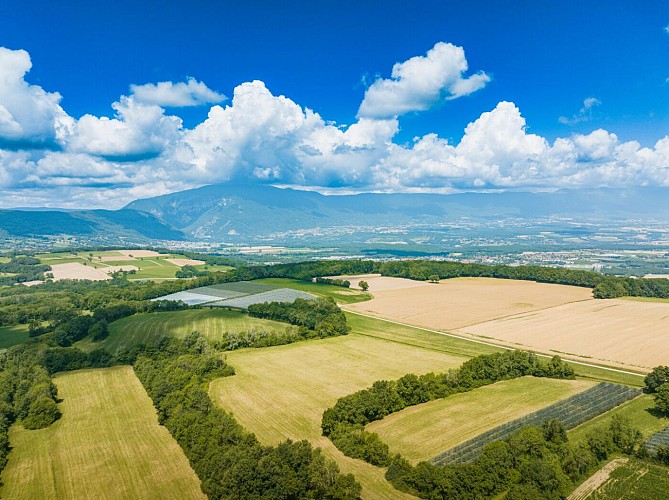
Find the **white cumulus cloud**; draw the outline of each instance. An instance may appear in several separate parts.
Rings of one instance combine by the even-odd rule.
[[[86,115],[75,121],[59,107],[60,96],[24,81],[31,60],[25,51],[0,51],[0,193],[0,206],[55,206],[116,208],[132,200],[229,180],[287,185],[324,191],[451,192],[455,190],[593,187],[669,186],[669,135],[650,148],[633,141],[623,142],[613,133],[600,129],[550,141],[530,132],[518,106],[504,100],[471,121],[460,140],[452,143],[431,132],[407,144],[397,143],[401,113],[424,109],[439,99],[468,94],[488,82],[487,74],[464,77],[467,65],[462,49],[449,44],[437,44],[428,54],[394,66],[392,80],[378,80],[367,90],[358,121],[349,126],[338,126],[287,97],[273,94],[261,80],[238,84],[229,103],[212,105],[206,119],[191,129],[185,128],[180,117],[167,113],[163,106],[174,107],[198,100],[215,99],[204,91],[196,98],[194,89],[209,89],[200,82],[133,86],[133,93],[112,104],[115,114],[109,117]],[[574,120],[600,104],[596,98],[588,97]]]
[[[462,76],[469,69],[463,48],[449,43],[438,42],[425,56],[416,56],[404,62],[394,64],[390,79],[377,79],[367,90],[358,112],[358,117],[377,118],[386,118],[398,116],[413,111],[420,111],[428,109],[441,98],[453,99],[470,94],[484,87],[491,79],[486,73],[480,72],[469,77]]]
[[[71,120],[59,105],[61,98],[60,94],[47,92],[39,86],[28,84],[23,77],[30,71],[32,64],[29,54],[23,50],[11,50],[0,46],[0,145],[7,147],[23,147],[27,145],[44,146],[55,146],[65,132]]]
[[[198,82],[193,78],[189,78],[187,82],[182,82],[174,83],[170,81],[159,82],[154,84],[150,83],[142,85],[130,85],[132,95],[135,101],[139,103],[164,107],[179,107],[198,106],[208,104],[216,104],[226,100],[225,96],[210,89],[202,82]]]
[[[112,105],[116,113],[114,118],[85,115],[76,121],[68,138],[67,146],[70,151],[105,157],[125,158],[158,156],[170,145],[179,141],[182,122],[179,117],[166,115],[160,106],[137,103],[132,97],[124,97]]]

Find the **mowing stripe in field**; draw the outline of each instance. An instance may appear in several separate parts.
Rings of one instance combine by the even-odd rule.
[[[203,499],[199,481],[182,450],[166,429],[158,424],[155,410],[150,399],[131,368],[126,365],[112,368],[84,370],[57,375],[54,379],[61,399],[59,406],[63,416],[48,428],[39,430],[26,430],[16,425],[10,431],[11,450],[8,464],[2,475],[4,485],[0,491],[0,497],[8,499],[57,499],[61,498],[84,499]]]

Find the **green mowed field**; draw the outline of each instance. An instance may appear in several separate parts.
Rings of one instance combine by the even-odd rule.
[[[432,458],[440,453],[493,428],[557,402],[593,386],[594,382],[575,380],[560,380],[544,378],[525,377],[518,379],[500,382],[465,393],[407,408],[367,426],[367,430],[378,433],[383,441],[389,445],[391,453],[400,453],[406,458],[414,463]]]
[[[322,436],[320,426],[323,411],[334,404],[338,398],[370,386],[374,381],[382,379],[395,379],[407,373],[423,374],[432,371],[441,372],[458,366],[467,358],[446,353],[352,333],[347,336],[254,350],[248,349],[226,353],[227,360],[236,370],[235,376],[217,380],[210,385],[210,395],[219,406],[231,412],[245,428],[255,433],[263,444],[276,444],[288,438],[296,440],[307,439],[337,461],[342,471],[353,473],[362,484],[365,498],[403,498],[402,494],[385,481],[383,469],[343,456],[328,439]]]
[[[8,464],[2,475],[3,486],[0,490],[0,497],[8,499],[47,499],[70,498],[84,499],[153,498],[196,499],[205,498],[200,489],[199,481],[180,447],[165,428],[159,425],[152,403],[130,367],[115,367],[106,369],[85,370],[57,375],[54,380],[58,387],[62,417],[48,428],[39,430],[27,430],[15,425],[10,432],[11,451]]]
[[[15,345],[25,342],[29,338],[28,331],[28,325],[14,325],[10,326],[0,327],[0,349],[8,348]]]
[[[333,299],[338,303],[345,304],[360,302],[372,299],[371,294],[357,290],[325,284],[319,284],[284,278],[266,278],[253,281],[274,286],[278,288],[291,288],[324,297],[329,297]]]
[[[134,345],[150,343],[159,339],[163,336],[168,336],[181,338],[196,330],[211,341],[219,340],[226,332],[243,332],[252,330],[261,331],[278,331],[282,332],[296,328],[288,324],[251,317],[244,313],[237,311],[218,308],[213,308],[139,314],[118,320],[110,324],[110,334],[105,340],[98,342],[93,342],[88,338],[81,341],[75,345],[85,350],[103,348],[114,354],[119,347],[130,347]]]
[[[576,442],[585,440],[586,434],[596,427],[608,425],[612,416],[617,414],[630,419],[633,423],[642,433],[645,438],[669,426],[669,417],[660,414],[654,410],[655,405],[653,397],[647,394],[642,395],[615,408],[569,431],[568,434],[570,441]]]
[[[640,499],[658,500],[669,498],[669,468],[634,459],[630,459],[627,463],[616,468],[610,475],[607,481],[589,496],[587,498],[591,500],[617,500]]]

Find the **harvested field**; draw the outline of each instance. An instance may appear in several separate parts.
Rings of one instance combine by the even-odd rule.
[[[166,261],[170,263],[179,267],[188,266],[197,266],[206,264],[206,262],[200,260],[196,260],[184,258],[167,258]]]
[[[486,431],[559,401],[593,386],[593,382],[550,379],[546,378],[524,377],[518,379],[500,382],[465,393],[407,408],[368,425],[367,430],[378,433],[383,441],[389,445],[391,453],[400,453],[409,460],[415,462],[429,459],[448,449],[477,436]]]
[[[645,302],[611,299],[607,300],[595,300],[563,305],[537,312],[517,315],[462,328],[461,332],[505,342],[511,345],[547,352],[566,353],[586,357],[594,362],[647,370],[659,365],[669,365],[669,303]]]
[[[64,279],[93,280],[94,281],[108,280],[112,278],[101,270],[77,262],[58,264],[51,265],[54,282]]]
[[[205,498],[200,489],[199,481],[183,452],[165,428],[159,425],[152,403],[130,366],[87,370],[57,375],[54,380],[58,388],[62,418],[46,429],[29,431],[16,426],[10,430],[11,451],[8,464],[2,475],[3,486],[0,492],[1,498],[16,499],[52,498],[102,499],[133,498],[161,498],[188,499]]]
[[[380,274],[368,274],[366,275],[353,275],[331,276],[329,278],[346,280],[350,281],[352,289],[362,289],[357,285],[361,281],[366,281],[369,286],[369,291],[375,294],[376,292],[430,286],[429,282],[410,280],[402,278],[388,277],[381,276]]]
[[[374,298],[370,301],[346,306],[347,309],[418,326],[440,330],[454,329],[520,313],[539,310],[572,302],[583,301],[594,302],[591,289],[570,286],[547,284],[525,281],[484,278],[458,278],[445,280],[438,284],[426,284],[422,286],[376,292],[369,286]],[[393,278],[410,282],[400,278]]]
[[[401,498],[406,497],[385,481],[383,470],[360,461],[344,457],[321,432],[320,425],[323,411],[334,404],[338,398],[369,386],[376,380],[397,378],[409,372],[421,374],[433,371],[441,372],[459,366],[466,358],[432,350],[354,334],[347,336],[262,349],[226,352],[228,362],[235,367],[236,376],[215,380],[210,386],[210,395],[219,406],[233,413],[236,419],[247,429],[255,433],[262,443],[275,444],[287,439],[308,439],[315,445],[323,448],[325,454],[337,461],[342,471],[354,473],[363,486],[365,498]]]

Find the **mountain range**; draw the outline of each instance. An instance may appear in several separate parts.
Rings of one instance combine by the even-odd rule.
[[[514,192],[439,194],[389,194],[375,193],[328,196],[315,192],[276,188],[271,186],[242,184],[218,184],[136,201],[119,210],[0,210],[0,233],[6,236],[34,237],[64,234],[91,237],[116,235],[139,240],[196,240],[241,242],[254,240],[269,234],[280,235],[287,232],[344,227],[398,227],[423,224],[437,224],[462,219],[493,221],[506,218],[528,219],[555,217],[608,220],[665,219],[669,217],[669,188],[562,190],[551,192]]]

